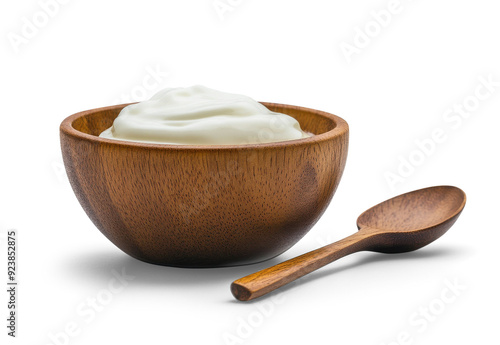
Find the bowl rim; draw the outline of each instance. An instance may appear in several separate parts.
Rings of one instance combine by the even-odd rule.
[[[225,145],[221,144],[215,145],[185,145],[139,142],[104,138],[79,131],[73,127],[73,122],[79,118],[87,115],[118,108],[122,108],[139,102],[134,102],[91,109],[75,113],[69,116],[62,121],[60,125],[60,132],[72,137],[82,140],[117,146],[133,148],[144,148],[166,150],[229,150],[260,149],[286,147],[293,146],[310,145],[330,140],[336,137],[344,135],[349,132],[349,128],[347,122],[339,116],[326,112],[310,108],[286,104],[267,102],[258,102],[266,106],[278,106],[287,109],[302,110],[333,120],[335,124],[334,128],[326,132],[320,134],[305,138],[276,142],[249,144]]]

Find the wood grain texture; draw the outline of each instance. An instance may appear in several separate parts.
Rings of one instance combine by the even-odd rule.
[[[457,187],[447,186],[437,186],[410,192],[388,200],[373,207],[363,213],[357,220],[359,231],[351,236],[339,241],[239,279],[231,284],[231,291],[238,300],[246,301],[260,297],[272,291],[351,253],[365,250],[386,253],[400,253],[416,250],[432,242],[444,234],[455,222],[465,206],[466,198],[465,193]]]
[[[65,167],[74,192],[85,211],[99,230],[120,249],[137,259],[156,264],[186,267],[214,267],[253,263],[272,258],[287,250],[308,232],[326,209],[338,185],[346,162],[348,141],[348,126],[344,120],[331,114],[301,107],[269,103],[262,103],[272,110],[288,114],[297,119],[304,130],[314,133],[314,137],[285,142],[263,144],[216,146],[151,144],[119,141],[97,137],[103,130],[109,127],[125,104],[86,111],[72,115],[63,121],[60,127],[61,145]]]

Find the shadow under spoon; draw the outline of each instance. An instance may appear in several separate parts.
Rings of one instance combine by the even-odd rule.
[[[341,240],[239,279],[231,283],[231,291],[235,298],[242,301],[251,300],[262,296],[342,257],[360,251],[371,251],[385,253],[400,253],[412,251],[425,246],[440,237],[454,224],[466,204],[466,195],[461,189],[451,186],[436,186],[413,191],[393,198],[383,202],[367,210],[359,216],[357,220],[358,232]]]

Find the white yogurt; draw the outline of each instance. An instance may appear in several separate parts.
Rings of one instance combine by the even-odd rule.
[[[286,141],[309,137],[311,135],[301,130],[299,123],[291,116],[271,111],[261,104],[246,96],[221,92],[202,86],[193,86],[185,88],[172,88],[161,90],[149,100],[125,107],[114,121],[112,126],[101,133],[100,137],[113,139],[154,143],[193,145],[228,145],[251,144]]]

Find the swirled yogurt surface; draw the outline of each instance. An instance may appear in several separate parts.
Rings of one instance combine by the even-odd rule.
[[[229,145],[252,144],[284,141],[305,138],[311,135],[301,130],[298,122],[291,116],[271,111],[261,104],[247,96],[222,92],[202,86],[194,86],[185,88],[169,88],[160,91],[149,100],[124,107],[119,115],[114,121],[112,126],[101,133],[100,137],[123,140],[154,143],[189,145]]]

